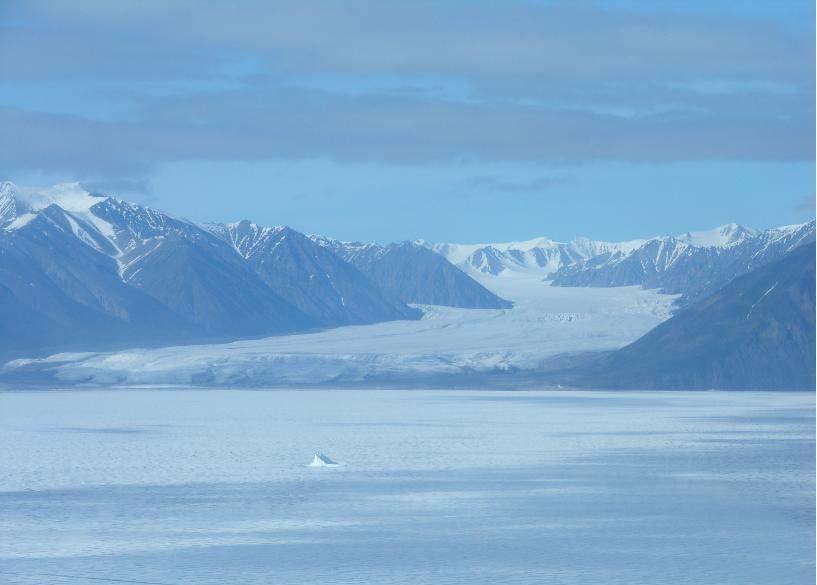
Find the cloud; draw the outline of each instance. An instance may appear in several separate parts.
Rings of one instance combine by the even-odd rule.
[[[574,163],[603,160],[662,162],[685,160],[806,160],[814,157],[813,137],[802,128],[810,122],[810,112],[792,112],[789,118],[762,117],[740,108],[711,112],[664,112],[641,116],[625,116],[572,109],[511,104],[506,102],[460,103],[422,98],[383,96],[345,96],[318,90],[266,89],[258,92],[222,92],[170,97],[150,101],[129,121],[92,121],[77,117],[34,113],[6,108],[0,111],[0,121],[18,141],[15,149],[4,149],[0,162],[9,166],[51,165],[134,173],[160,162],[189,159],[259,160],[266,158],[326,158],[335,160],[419,163],[473,160],[556,162]]]
[[[0,153],[2,169],[57,171],[94,180],[140,180],[162,163],[186,160],[326,159],[340,161],[422,164],[461,161],[580,163],[599,161],[662,162],[708,160],[814,160],[814,34],[771,21],[673,9],[640,11],[582,3],[482,2],[386,2],[370,0],[212,3],[140,1],[67,3],[34,0],[0,7],[0,75],[5,83],[50,83],[49,91],[72,93],[82,80],[111,85],[96,96],[114,105],[103,119],[33,110],[23,98],[0,109],[0,125],[16,144]]]
[[[213,75],[218,69],[218,55],[261,54],[271,73],[300,75],[326,73],[359,75],[432,74],[478,77],[555,76],[559,78],[709,78],[788,79],[799,83],[815,63],[810,34],[795,33],[767,20],[679,11],[679,3],[668,3],[668,9],[643,11],[606,8],[588,3],[537,3],[518,0],[501,3],[482,1],[395,2],[376,0],[333,0],[318,2],[245,0],[228,3],[206,3],[190,0],[169,3],[153,0],[73,3],[33,1],[17,6],[7,5],[3,46],[19,58],[4,60],[0,69],[5,79],[14,75],[98,74],[132,76]]]
[[[0,149],[0,169],[34,171],[43,173],[60,172],[72,174],[78,178],[95,177],[142,176],[150,171],[158,159],[155,153],[150,153],[146,147],[150,141],[150,129],[129,123],[96,121],[77,116],[24,111],[16,108],[0,108],[0,127],[6,137],[14,137],[13,142],[8,143],[6,148]]]

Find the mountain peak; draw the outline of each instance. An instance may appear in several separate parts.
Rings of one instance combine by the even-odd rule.
[[[675,238],[694,247],[729,247],[739,243],[758,234],[756,230],[741,225],[736,223],[729,223],[710,230],[691,232],[687,232],[684,234]]]
[[[10,182],[2,182],[0,186],[0,194],[11,194],[31,211],[38,211],[47,207],[52,204],[56,204],[67,211],[85,211],[95,204],[108,199],[107,195],[92,194],[81,186],[80,182],[71,182],[61,183],[46,187],[30,187],[20,186]]]
[[[77,182],[66,182],[47,187],[25,187],[7,181],[0,183],[0,221],[6,224],[7,229],[17,229],[27,224],[41,211],[55,204],[65,211],[92,221],[92,223],[99,223],[91,211],[92,207],[101,202],[108,200],[107,196],[91,194]]]

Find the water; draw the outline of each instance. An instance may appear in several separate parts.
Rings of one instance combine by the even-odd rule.
[[[814,583],[815,513],[814,394],[799,393],[586,393],[550,392],[118,390],[96,391],[10,392],[0,394],[0,582],[11,584],[157,583],[162,584],[382,583],[759,584]],[[343,464],[337,467],[308,468],[316,450]]]

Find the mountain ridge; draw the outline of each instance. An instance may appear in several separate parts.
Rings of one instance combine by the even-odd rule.
[[[227,224],[208,224],[207,228],[230,244],[267,285],[294,306],[325,326],[375,323],[390,320],[420,318],[421,311],[408,307],[404,302],[389,297],[354,266],[303,234],[286,226],[264,227],[246,220]]]
[[[247,221],[219,226],[197,224],[150,208],[104,195],[92,194],[77,183],[65,183],[43,188],[27,188],[0,182],[0,284],[6,318],[0,342],[0,353],[9,354],[101,346],[105,344],[152,344],[241,339],[347,325],[420,318],[423,311],[407,305],[400,295],[384,290],[353,265],[301,233],[286,227],[265,228]],[[481,286],[462,273],[457,286],[467,289]]]
[[[687,247],[727,249],[764,234],[785,234],[813,224],[813,221],[761,230],[757,230],[735,223],[728,223],[709,230],[690,231],[677,235],[662,235],[618,241],[597,240],[586,237],[577,237],[567,242],[557,241],[544,235],[528,240],[470,244],[448,243],[437,243],[426,240],[416,240],[415,242],[436,251],[467,272],[498,276],[504,272],[529,271],[540,275],[544,278],[550,277],[561,269],[602,256],[608,255],[623,259],[649,243],[677,241]]]
[[[686,306],[714,292],[735,278],[782,257],[800,245],[815,241],[815,221],[772,229],[742,237],[725,246],[702,246],[690,244],[682,239],[671,237],[649,240],[629,254],[611,254],[594,257],[560,269],[550,276],[555,286],[597,286],[604,287],[638,285],[648,288],[655,288],[667,294],[680,294],[678,306]]]
[[[407,303],[427,304],[467,308],[500,309],[512,307],[512,303],[500,297],[472,278],[439,254],[425,246],[409,241],[389,244],[385,246],[372,243],[346,242],[313,235],[313,241],[331,250],[358,269],[388,294]]]

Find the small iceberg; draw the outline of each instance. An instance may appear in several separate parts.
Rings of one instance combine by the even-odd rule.
[[[332,467],[340,465],[322,453],[316,452],[312,461],[308,466],[311,467]]]

